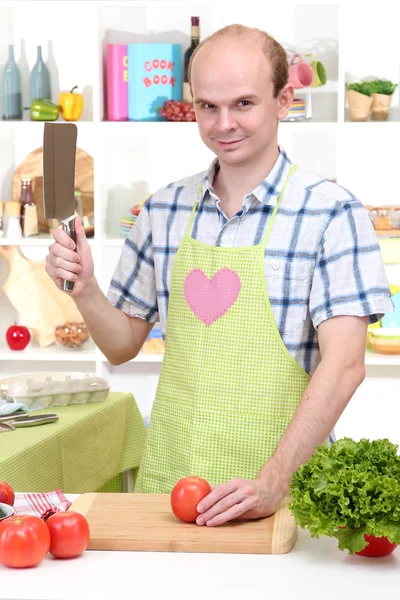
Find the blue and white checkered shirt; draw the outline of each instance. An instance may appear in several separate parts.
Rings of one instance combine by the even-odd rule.
[[[312,374],[320,360],[317,332],[318,325],[325,320],[338,315],[368,316],[371,324],[393,309],[388,283],[375,232],[364,207],[349,191],[326,179],[305,171],[298,167],[288,183],[265,250],[265,276],[272,309],[280,334],[287,349],[308,374]],[[216,158],[207,171],[170,184],[158,191],[147,200],[125,243],[108,292],[110,302],[132,317],[139,317],[150,322],[159,321],[165,337],[171,273],[177,250],[184,235],[200,184],[204,183],[192,229],[192,237],[207,244],[228,247],[246,246],[260,243],[291,164],[284,150],[280,147],[280,154],[268,177],[255,189],[243,198],[242,209],[230,219],[224,215],[212,186],[213,177],[218,164]]]

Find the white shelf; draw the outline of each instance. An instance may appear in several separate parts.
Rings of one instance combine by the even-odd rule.
[[[126,238],[113,238],[109,237],[111,238],[104,238],[100,241],[101,246],[113,247],[118,247],[118,248],[122,247],[124,243]]]
[[[155,363],[162,363],[164,356],[164,354],[153,354],[142,352],[140,352],[136,358],[129,362],[136,362]]]
[[[81,362],[96,362],[96,353],[94,348],[75,350],[64,350],[54,345],[46,347],[28,346],[25,350],[19,351],[13,351],[6,348],[0,348],[0,361],[38,361]]]
[[[0,361],[4,360],[35,361],[62,361],[69,362],[82,361],[89,362],[96,361],[99,357],[101,362],[106,363],[108,362],[107,358],[97,348],[93,348],[78,350],[64,350],[54,345],[44,348],[33,346],[28,346],[24,351],[12,351],[7,348],[0,348]],[[365,356],[365,364],[368,366],[400,366],[400,355],[385,355],[372,352],[368,349]],[[162,363],[165,354],[155,354],[140,352],[137,357],[128,362],[155,363]]]
[[[152,363],[159,363],[163,362],[164,354],[154,354],[142,352],[140,352],[135,358],[128,362]],[[108,361],[104,354],[103,354],[99,351],[101,357],[101,361],[104,363],[108,363]]]
[[[367,350],[365,357],[365,366],[400,366],[400,355],[388,355],[380,354]]]
[[[345,123],[363,124],[367,124],[367,123],[372,125],[377,126],[385,124],[387,127],[387,124],[393,125],[394,124],[400,123],[400,106],[392,106],[387,121],[373,121],[370,114],[367,121],[358,122],[350,120],[350,112],[348,107],[345,108]]]
[[[14,239],[7,238],[6,236],[0,237],[0,245],[7,246],[31,246],[46,247],[53,243],[54,239],[52,234],[41,233],[36,236],[16,238]],[[95,246],[96,244],[95,238],[89,238],[88,242],[90,246]]]

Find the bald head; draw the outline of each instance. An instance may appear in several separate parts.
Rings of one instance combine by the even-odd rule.
[[[218,59],[218,57],[223,51],[225,56],[231,55],[232,59],[238,61],[241,53],[253,53],[256,57],[259,52],[263,54],[265,58],[269,63],[275,98],[288,82],[288,64],[286,51],[275,39],[260,29],[247,27],[239,24],[234,24],[225,27],[219,30],[201,42],[192,55],[189,65],[188,75],[189,79],[189,83],[193,94],[193,70],[196,69],[196,63],[201,57],[201,62],[206,61],[210,61],[214,58]]]

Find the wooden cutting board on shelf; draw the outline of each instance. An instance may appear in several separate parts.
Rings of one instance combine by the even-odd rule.
[[[44,261],[32,261],[23,256],[18,246],[0,246],[0,253],[9,263],[9,274],[3,288],[9,300],[16,310],[20,314],[28,328],[32,330],[33,335],[41,347],[45,347],[55,342],[55,327],[63,324],[67,321],[84,321],[72,298],[57,288],[46,272]]]
[[[297,526],[291,513],[287,507],[288,500],[284,501],[274,515],[265,519],[244,521],[232,521],[224,525],[216,527],[199,526],[179,521],[172,512],[170,505],[170,496],[165,494],[109,493],[91,493],[81,495],[72,505],[69,510],[83,514],[88,520],[91,532],[91,538],[88,549],[95,550],[118,550],[135,551],[224,553],[255,554],[284,554],[290,552],[297,540]]]
[[[21,177],[32,177],[33,198],[37,206],[39,229],[42,232],[50,232],[49,222],[44,216],[43,193],[43,157],[42,146],[29,154],[20,164],[17,168],[14,174],[12,184],[12,199],[18,201],[20,197],[21,187]],[[94,188],[93,165],[93,158],[79,147],[76,151],[75,176],[75,188],[81,190],[82,206],[84,215],[89,215],[93,214],[94,208]]]

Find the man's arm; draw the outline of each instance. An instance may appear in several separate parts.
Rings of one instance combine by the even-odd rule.
[[[368,317],[338,316],[322,322],[317,330],[321,354],[321,361],[313,375],[297,408],[291,423],[283,435],[275,453],[260,472],[260,478],[264,478],[268,481],[273,477],[279,476],[283,495],[287,493],[293,473],[310,458],[317,447],[325,442],[351,398],[365,377],[365,352]]]
[[[272,514],[288,492],[293,473],[310,458],[317,447],[325,442],[351,398],[365,377],[365,351],[368,317],[339,316],[323,321],[318,328],[318,335],[321,354],[321,362],[313,374],[289,426],[283,435],[274,454],[261,470],[258,477],[255,481],[236,479],[218,486],[199,504],[198,509],[203,514],[197,519],[197,524],[218,525],[235,518],[259,518]]]
[[[155,324],[137,317],[131,317],[112,305],[102,292],[94,276],[81,294],[75,298],[75,302],[94,341],[112,365],[118,365],[127,362],[137,355]]]

